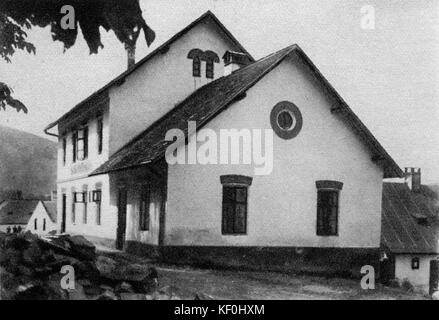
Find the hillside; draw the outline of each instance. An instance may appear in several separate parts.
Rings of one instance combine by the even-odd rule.
[[[6,127],[0,125],[0,194],[5,190],[17,189],[22,190],[25,197],[32,195],[42,195],[49,194],[56,186],[56,143],[29,133]]]

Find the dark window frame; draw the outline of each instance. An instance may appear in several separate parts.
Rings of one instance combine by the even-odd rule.
[[[339,236],[340,193],[344,184],[338,181],[322,180],[316,182],[317,192],[317,219],[316,232],[317,236],[326,237],[334,237]]]
[[[75,163],[77,159],[77,133],[75,130],[72,135],[72,162]]]
[[[252,182],[252,178],[238,175],[226,175],[220,177],[221,184],[223,185],[222,212],[222,218],[221,229],[222,235],[231,236],[248,235],[248,199],[249,187]],[[243,209],[243,213],[239,214],[238,209],[239,208]],[[237,219],[241,219],[243,220],[237,223]],[[245,199],[239,199],[240,197]]]
[[[83,127],[75,132],[76,144],[75,142],[76,152],[76,160],[81,161],[85,161],[88,157],[88,128],[87,126],[83,126]]]
[[[212,60],[207,60],[206,63],[206,78],[209,79],[214,79],[214,61]]]
[[[139,196],[139,230],[142,231],[150,231],[151,215],[150,209],[151,205],[151,189],[149,185],[146,185],[141,188],[141,192]]]
[[[45,231],[46,231],[46,220],[44,217],[43,221],[43,225],[42,230]]]
[[[193,77],[201,77],[201,58],[198,56],[197,56],[193,58]]]
[[[411,262],[411,266],[412,270],[419,270],[420,268],[420,259],[417,257],[413,257],[415,258],[412,258]]]
[[[62,143],[63,159],[63,163],[64,167],[66,165],[67,155],[67,141],[66,137],[63,137],[62,139]]]
[[[98,144],[98,153],[99,155],[102,154],[103,148],[103,116],[98,116],[97,121],[97,126]]]
[[[35,218],[34,221],[34,230],[38,230],[37,225],[38,227],[37,222],[37,218]]]

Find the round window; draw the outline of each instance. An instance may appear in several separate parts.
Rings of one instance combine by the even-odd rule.
[[[294,120],[293,116],[289,111],[285,110],[283,111],[281,111],[277,116],[277,123],[280,128],[287,131],[292,129],[294,126]]]
[[[292,102],[284,101],[277,104],[273,109],[270,116],[271,120],[271,124],[273,129],[278,136],[283,139],[291,139],[297,136],[302,129],[303,121],[301,113],[299,109]]]

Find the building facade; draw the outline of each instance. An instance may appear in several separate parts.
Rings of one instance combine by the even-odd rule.
[[[290,46],[257,61],[252,58],[212,13],[208,12],[126,72],[80,104],[47,128],[51,130],[57,125],[59,140],[58,165],[58,228],[62,232],[83,234],[93,240],[135,252],[153,252],[172,262],[272,268],[341,272],[358,268],[363,263],[378,262],[380,247],[382,178],[402,176],[401,170],[298,46]],[[203,142],[221,136],[222,130],[243,134],[235,142],[265,137],[266,152],[263,161],[242,161],[215,161],[211,154],[205,163],[191,162],[189,153],[192,146],[197,153]],[[174,153],[184,155],[186,163],[169,164],[170,149],[174,144]],[[171,130],[180,130],[183,136],[182,143],[165,138]],[[245,142],[237,157],[244,159]],[[233,152],[233,146],[227,145],[227,156]],[[262,165],[266,173],[257,174]],[[191,131],[191,123],[198,127]],[[255,148],[264,147],[249,143]]]

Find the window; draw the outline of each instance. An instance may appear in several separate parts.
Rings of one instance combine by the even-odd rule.
[[[101,225],[101,190],[96,190],[92,192],[92,201],[95,203],[96,207],[96,223],[97,225]]]
[[[72,159],[73,163],[75,163],[77,158],[77,132],[74,132],[72,135]]]
[[[101,154],[103,149],[103,119],[101,115],[97,120],[97,126],[98,144],[98,154]]]
[[[206,78],[211,79],[215,78],[214,77],[214,62],[213,60],[210,60],[206,61]]]
[[[193,60],[193,76],[196,77],[201,77],[201,61],[200,57],[195,57]]]
[[[292,114],[289,111],[285,110],[278,114],[277,121],[279,127],[283,130],[289,130],[293,127],[294,121]]]
[[[418,270],[420,267],[420,262],[419,258],[415,257],[416,258],[413,258],[411,262],[411,266],[413,270]]]
[[[339,202],[339,194],[343,184],[341,182],[331,181],[317,181],[316,184],[318,189],[317,202],[317,236],[338,236],[338,224]]]
[[[42,230],[45,231],[46,229],[46,219],[43,219],[43,226]]]
[[[204,59],[202,60],[206,61],[206,78],[209,79],[213,79],[214,77],[214,63],[219,63],[220,61],[219,56],[214,52],[210,50],[208,50],[204,52],[203,57]]]
[[[34,230],[37,230],[37,219],[34,219]]]
[[[139,227],[141,231],[149,231],[150,229],[150,198],[151,200],[150,190],[149,186],[144,186],[142,189],[140,197],[139,210]]]
[[[76,134],[76,159],[80,161],[83,160],[87,159],[88,155],[88,129],[89,128],[85,127],[82,129],[77,131]]]
[[[302,115],[300,111],[297,106],[292,103],[288,101],[282,101],[275,105],[272,110],[270,116],[270,122],[274,132],[282,139],[287,140],[295,138],[300,132],[303,126],[303,120]]]
[[[248,188],[251,184],[252,178],[243,176],[233,175],[221,176],[221,182],[223,185],[222,217],[222,235],[232,235],[247,234],[247,212]]]
[[[62,140],[62,144],[63,160],[63,165],[67,164],[66,163],[66,159],[67,145],[67,139],[64,137]]]

